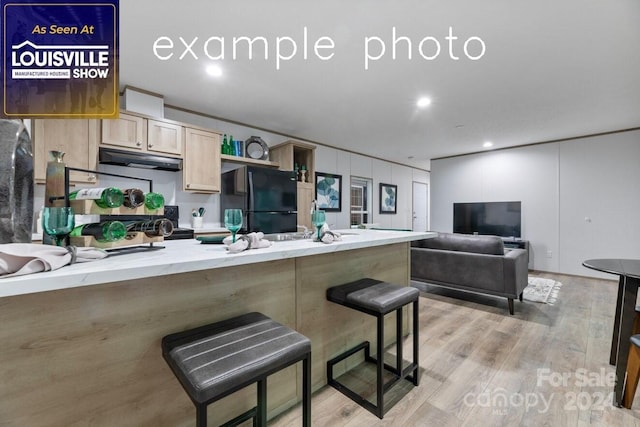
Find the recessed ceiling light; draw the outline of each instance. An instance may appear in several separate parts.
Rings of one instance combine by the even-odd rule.
[[[483,147],[485,148],[489,148],[493,146],[493,143],[488,141],[486,142],[484,142]]]
[[[222,74],[222,69],[217,65],[211,65],[206,68],[206,72],[210,75],[214,77],[220,77]]]
[[[423,108],[424,108],[430,105],[431,103],[431,99],[426,97],[421,97],[423,98],[418,99],[417,104],[418,107]]]

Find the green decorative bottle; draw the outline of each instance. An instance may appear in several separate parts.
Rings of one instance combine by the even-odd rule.
[[[119,221],[106,221],[99,223],[91,223],[78,226],[73,229],[70,234],[71,237],[92,236],[99,242],[112,242],[124,239],[127,233],[127,229],[123,223]]]
[[[233,136],[230,133],[228,140],[228,154],[231,155],[236,155],[236,152],[234,144]]]
[[[124,194],[120,189],[113,187],[106,188],[102,188],[80,189],[69,194],[69,200],[80,200],[93,199],[97,206],[103,208],[115,208],[121,206],[124,201]]]
[[[225,155],[229,154],[228,149],[228,143],[227,136],[225,133],[223,137],[222,148],[222,154],[226,154]]]
[[[151,192],[145,193],[144,203],[146,208],[150,210],[156,210],[164,207],[165,200],[163,195],[159,193]]]

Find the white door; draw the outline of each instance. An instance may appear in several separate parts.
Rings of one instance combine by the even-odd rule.
[[[428,184],[416,182],[413,182],[413,210],[412,231],[428,231]]]

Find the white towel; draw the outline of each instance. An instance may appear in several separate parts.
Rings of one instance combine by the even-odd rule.
[[[320,241],[326,244],[329,244],[335,241],[341,241],[341,235],[339,232],[331,231],[329,225],[326,223],[321,227],[320,232],[321,234]]]
[[[101,259],[107,257],[107,252],[101,249],[90,247],[85,247],[77,248],[70,245],[68,248],[49,245],[25,243],[9,243],[7,244],[0,244],[0,278],[3,278],[59,269],[64,266],[76,262],[86,262]]]
[[[272,242],[264,239],[264,233],[260,232],[253,232],[246,235],[236,236],[236,242],[232,244],[233,236],[228,236],[223,239],[223,243],[227,246],[229,253],[238,253],[248,249],[256,249],[270,247]]]

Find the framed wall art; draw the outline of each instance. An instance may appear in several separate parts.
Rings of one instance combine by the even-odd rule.
[[[318,208],[328,212],[341,212],[341,189],[342,179],[341,175],[329,174],[328,173],[316,172],[315,177],[316,181],[315,190],[315,198],[318,204]]]
[[[397,214],[397,185],[388,184],[380,183],[380,195],[379,197],[380,205],[379,214]]]

